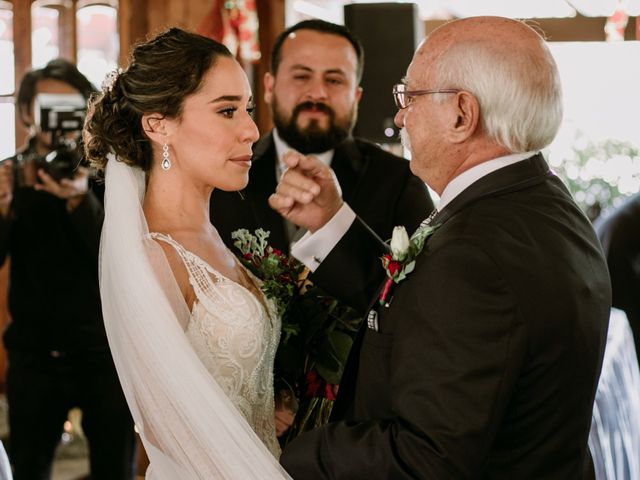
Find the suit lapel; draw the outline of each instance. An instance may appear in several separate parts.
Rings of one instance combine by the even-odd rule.
[[[284,251],[289,251],[289,246],[282,217],[268,206],[268,197],[276,190],[276,154],[275,145],[271,134],[268,134],[257,142],[254,147],[253,163],[250,173],[249,185],[246,190],[248,199],[251,203],[251,207],[254,217],[254,224],[261,226],[270,231],[269,244]]]
[[[332,159],[331,166],[335,173],[341,187],[344,200],[349,203],[353,203],[353,198],[356,192],[359,182],[362,178],[362,172],[365,166],[365,162],[353,138],[349,137],[336,148]]]

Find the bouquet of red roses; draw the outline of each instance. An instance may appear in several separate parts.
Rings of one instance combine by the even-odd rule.
[[[263,282],[262,289],[266,296],[274,301],[282,321],[282,331],[274,368],[276,387],[276,403],[285,401],[296,414],[293,424],[287,434],[286,442],[303,432],[314,428],[327,422],[348,355],[361,319],[356,312],[311,283],[307,278],[308,271],[302,263],[267,244],[270,233],[258,228],[254,235],[244,228],[231,233],[239,252],[239,258],[246,267]]]

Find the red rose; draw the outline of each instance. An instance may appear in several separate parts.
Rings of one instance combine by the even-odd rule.
[[[390,276],[394,276],[400,269],[400,263],[396,261],[390,261],[387,268],[389,272]]]

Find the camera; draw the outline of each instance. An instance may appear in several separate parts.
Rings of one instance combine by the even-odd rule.
[[[51,151],[43,156],[33,153],[18,154],[14,162],[14,181],[17,186],[32,186],[38,181],[37,170],[42,169],[55,180],[59,181],[64,178],[73,178],[77,168],[82,161],[82,157],[79,145],[86,112],[86,103],[84,97],[79,94],[42,94],[36,95],[34,107],[34,120],[37,131],[51,134]]]

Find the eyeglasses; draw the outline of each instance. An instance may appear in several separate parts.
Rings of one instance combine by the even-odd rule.
[[[408,107],[415,96],[440,93],[459,93],[461,89],[442,89],[420,90],[406,90],[407,86],[404,84],[396,84],[392,91],[397,108],[404,109]]]

